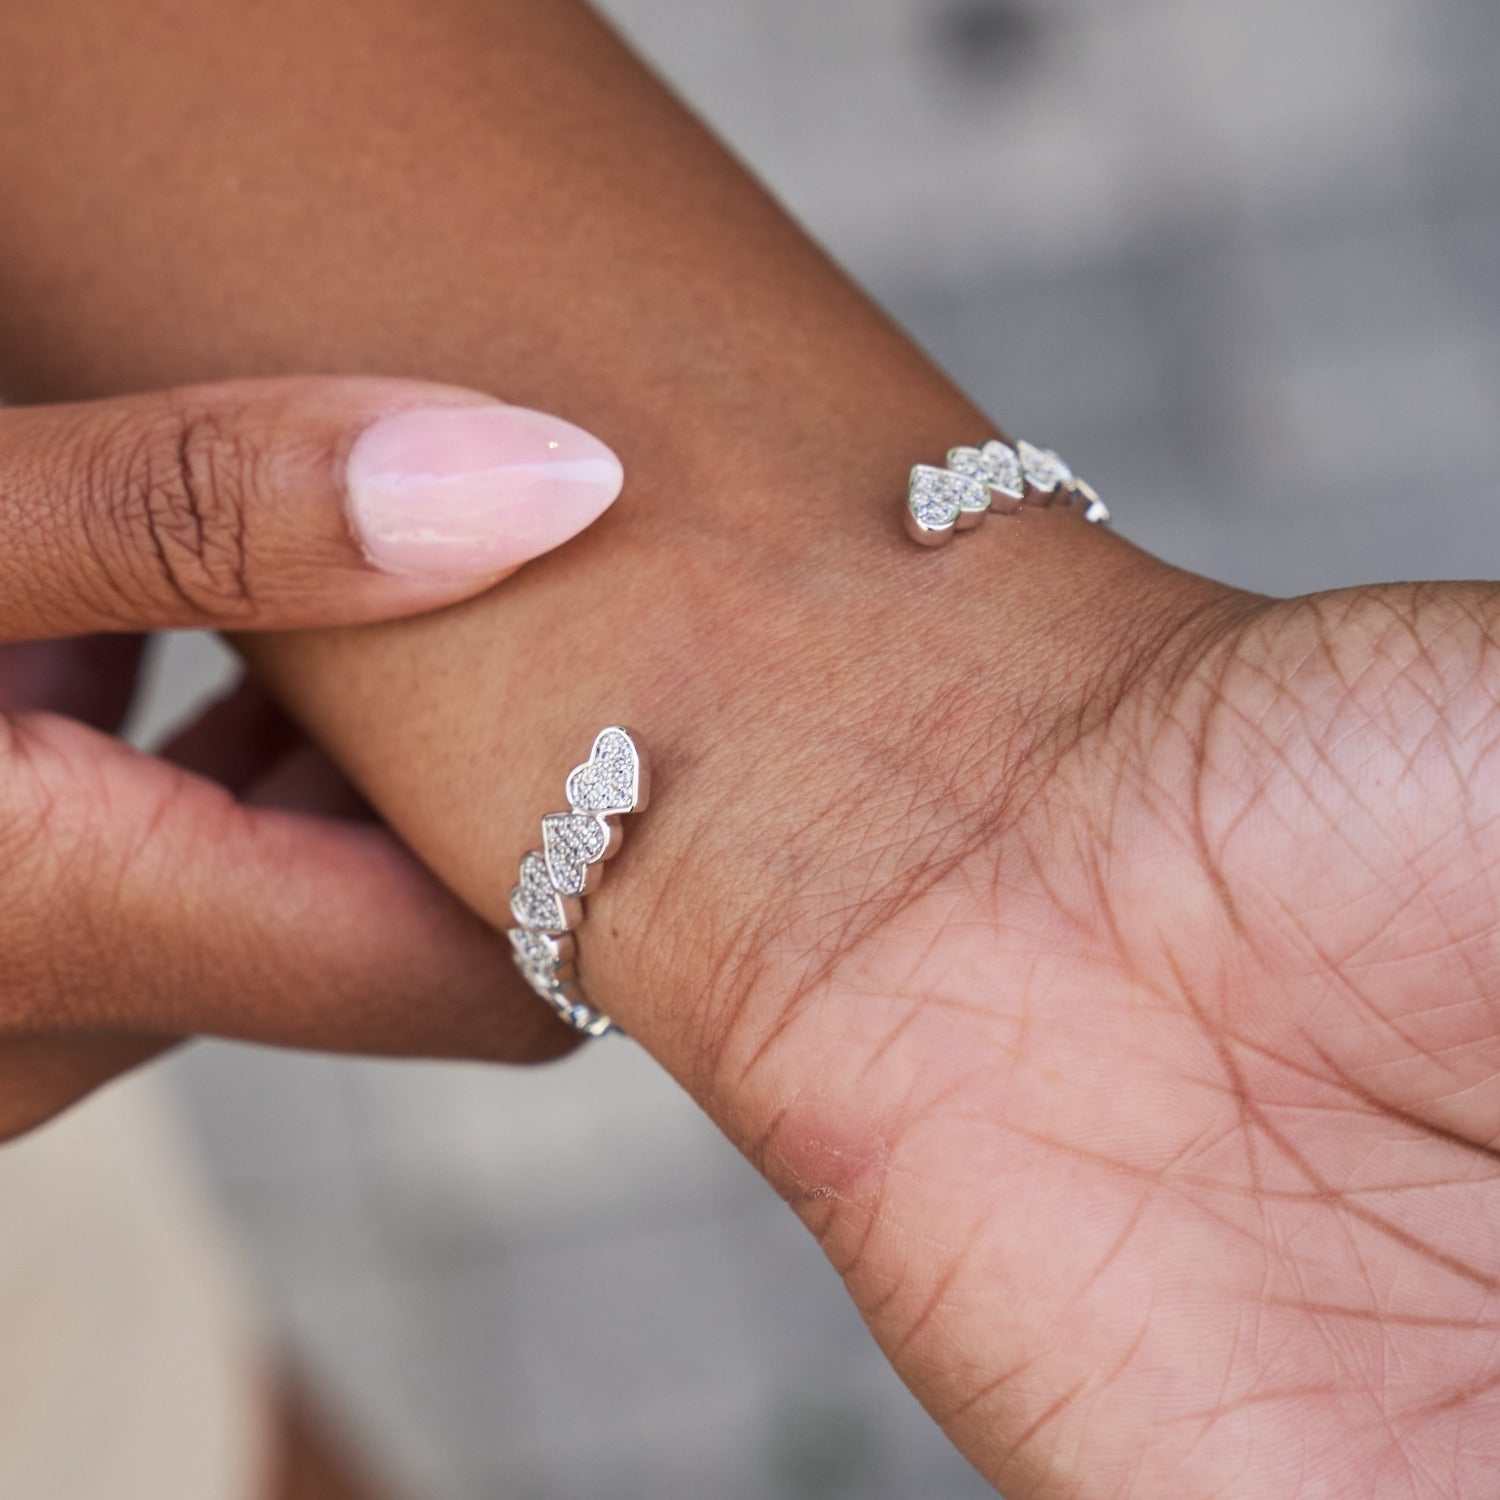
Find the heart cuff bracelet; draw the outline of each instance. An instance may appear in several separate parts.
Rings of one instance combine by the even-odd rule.
[[[945,467],[918,465],[911,470],[905,512],[908,536],[925,547],[947,543],[956,531],[977,527],[989,511],[1010,515],[1027,506],[1044,506],[1078,500],[1085,504],[1084,519],[1095,524],[1109,523],[1111,513],[1089,484],[1077,476],[1057,454],[1023,441],[1014,446],[993,439],[980,447],[958,447],[949,451]]]
[[[589,1036],[603,1036],[616,1029],[610,1018],[590,1005],[580,990],[575,973],[576,943],[574,932],[582,918],[582,897],[594,888],[601,863],[615,853],[620,844],[620,816],[643,810],[649,798],[649,772],[645,757],[627,728],[611,725],[597,734],[588,759],[573,769],[564,784],[569,811],[546,814],[541,820],[542,849],[529,851],[521,860],[518,881],[509,898],[514,925],[508,932],[515,963],[531,988],[572,1028]]]
[[[589,1004],[577,981],[575,931],[582,918],[582,897],[594,887],[600,865],[620,847],[620,816],[644,810],[650,793],[646,757],[627,728],[612,725],[597,734],[588,759],[569,773],[565,788],[569,811],[545,814],[541,822],[542,848],[525,853],[509,902],[515,926],[508,931],[515,963],[531,988],[573,1029],[596,1038],[618,1030],[609,1017]],[[994,439],[977,448],[959,446],[948,453],[945,468],[918,464],[911,473],[904,517],[912,539],[929,547],[947,542],[956,531],[976,527],[990,511],[1011,515],[1025,506],[1083,503],[1085,521],[1107,524],[1111,514],[1089,484],[1077,477],[1056,453],[1020,441],[1015,447]]]

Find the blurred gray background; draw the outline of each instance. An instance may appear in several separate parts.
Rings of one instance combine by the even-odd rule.
[[[1172,559],[1274,593],[1380,577],[1500,573],[1493,484],[1500,461],[1500,151],[1500,6],[1484,0],[1066,0],[612,0],[604,7],[815,232],[1005,424],[1060,448],[1107,493],[1124,531]],[[367,1442],[418,1495],[436,1500],[627,1500],[711,1496],[716,1500],[956,1500],[988,1494],[887,1372],[810,1239],[686,1101],[630,1044],[601,1045],[559,1069],[524,1076],[474,1068],[355,1064],[204,1045],[171,1064],[170,1078],[276,1317]],[[163,724],[224,672],[216,647],[194,638],[174,642],[159,671],[150,718]]]

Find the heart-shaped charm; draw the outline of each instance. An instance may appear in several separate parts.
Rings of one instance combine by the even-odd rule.
[[[510,908],[517,925],[540,933],[559,934],[567,931],[575,924],[577,917],[576,905],[571,911],[569,904],[553,885],[544,856],[539,851],[529,851],[521,862],[518,883],[511,892]]]
[[[1071,486],[1074,477],[1070,468],[1055,452],[1038,448],[1024,441],[1018,444],[1018,454],[1027,484],[1040,495],[1051,496],[1060,487]]]
[[[610,1018],[587,1003],[573,981],[574,946],[571,937],[566,935],[557,940],[525,929],[511,929],[508,933],[516,966],[532,990],[567,1024],[589,1036],[600,1037],[619,1030]]]
[[[556,892],[563,896],[582,896],[592,885],[593,867],[613,853],[618,842],[618,827],[596,813],[548,813],[542,820],[543,849],[547,873]]]
[[[954,498],[959,506],[955,523],[956,529],[963,530],[977,526],[990,507],[987,472],[988,468],[984,454],[980,449],[961,447],[949,451],[947,462],[947,471],[965,478],[978,480],[980,488],[974,489],[966,487],[955,491]]]
[[[909,535],[922,545],[940,545],[950,539],[956,526],[977,524],[989,506],[989,493],[983,482],[969,475],[927,465],[917,465],[912,469],[909,482],[906,522]]]
[[[961,447],[950,450],[947,460],[948,469],[979,480],[986,488],[986,505],[988,509],[1004,514],[1014,513],[1024,496],[1025,484],[1019,457],[1013,449],[998,440],[990,440],[983,448]]]
[[[573,984],[545,962],[539,966],[523,956],[523,949],[516,941],[518,930],[512,930],[510,935],[516,947],[514,957],[518,969],[529,986],[562,1020],[580,1030],[588,1030],[601,1019],[582,999]],[[610,1029],[610,1024],[605,1020],[605,1030]],[[600,1030],[590,1034],[604,1034]]]
[[[571,978],[575,948],[571,934],[554,935],[526,928],[513,928],[506,933],[513,948],[515,962],[529,980],[552,986]]]
[[[628,730],[620,726],[610,726],[597,735],[587,761],[573,769],[566,780],[566,795],[574,812],[607,815],[631,813],[642,810],[648,798],[646,766]]]

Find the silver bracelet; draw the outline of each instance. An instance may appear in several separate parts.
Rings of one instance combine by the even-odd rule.
[[[529,985],[567,1025],[588,1036],[602,1036],[620,1029],[586,999],[578,980],[576,930],[583,917],[582,898],[594,887],[599,867],[619,849],[621,816],[644,810],[650,793],[647,760],[629,729],[611,725],[597,734],[588,759],[573,769],[565,783],[568,812],[549,813],[542,818],[542,848],[525,853],[509,903],[515,925],[508,932],[516,965]],[[947,542],[956,531],[976,527],[990,511],[1010,515],[1024,507],[1083,502],[1085,521],[1107,524],[1111,514],[1089,484],[1077,477],[1056,453],[1022,442],[1015,447],[994,439],[979,447],[958,447],[949,451],[945,467],[918,464],[911,472],[905,511],[907,530],[914,540],[929,547]]]
[[[1040,506],[1077,501],[1085,503],[1084,519],[1093,524],[1108,524],[1111,514],[1096,492],[1055,453],[1022,441],[1014,448],[996,438],[979,447],[958,447],[949,451],[945,467],[918,464],[911,470],[904,519],[909,536],[923,546],[939,546],[949,541],[956,531],[977,527],[990,511],[1011,516],[1024,506]]]
[[[574,768],[565,781],[568,812],[549,813],[541,819],[542,849],[528,851],[521,860],[518,881],[510,895],[510,910],[516,925],[508,933],[516,965],[532,989],[572,1028],[589,1036],[602,1036],[618,1029],[607,1015],[593,1007],[583,995],[576,976],[577,945],[574,933],[583,917],[582,898],[595,887],[600,865],[618,850],[621,834],[619,817],[645,809],[649,798],[649,770],[646,758],[628,729],[612,725],[598,732],[587,760]]]

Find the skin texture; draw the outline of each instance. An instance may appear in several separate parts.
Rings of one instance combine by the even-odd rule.
[[[630,722],[655,754],[655,797],[591,905],[581,944],[588,986],[774,1181],[819,1238],[901,1375],[986,1475],[1015,1499],[1360,1500],[1487,1496],[1500,1458],[1500,1245],[1496,830],[1500,595],[1488,585],[1379,587],[1275,603],[1178,572],[1060,510],[1031,512],[929,555],[909,547],[895,519],[906,467],[992,429],[782,218],[585,13],[559,0],[492,6],[331,3],[309,14],[271,3],[254,20],[160,3],[125,21],[103,5],[5,18],[0,52],[21,100],[0,149],[23,206],[0,225],[5,358],[12,390],[34,397],[111,391],[142,382],[323,365],[448,379],[578,419],[622,454],[628,491],[589,533],[488,597],[412,623],[257,642],[252,659],[386,818],[479,914],[499,924],[517,859],[600,724]]]

